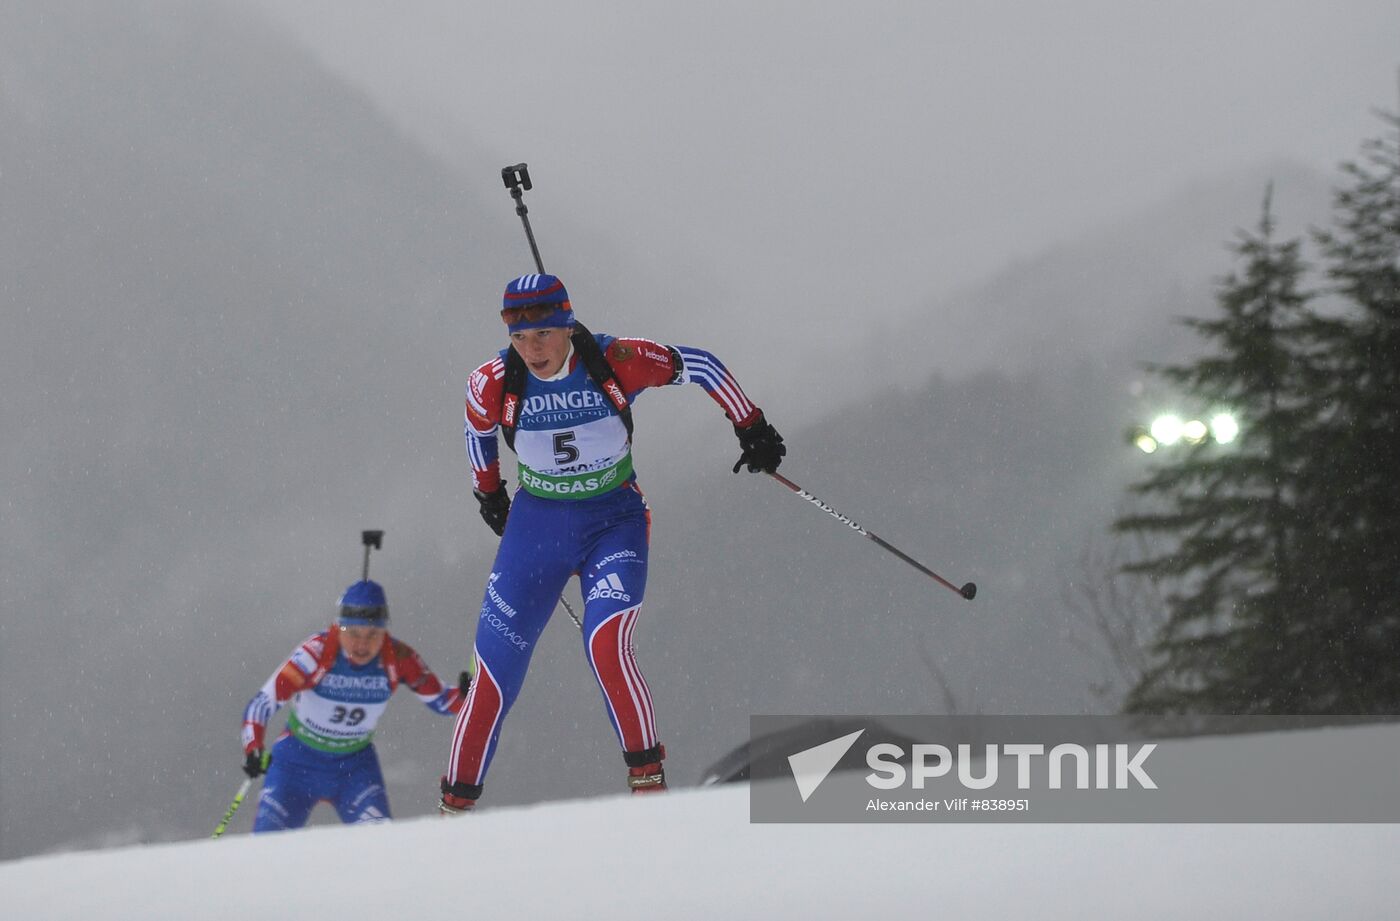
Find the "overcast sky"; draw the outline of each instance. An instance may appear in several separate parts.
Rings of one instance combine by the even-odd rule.
[[[556,229],[565,216],[615,236],[631,255],[718,284],[723,297],[757,304],[810,298],[823,313],[873,308],[952,288],[1175,193],[1197,178],[1285,159],[1329,171],[1377,127],[1371,107],[1396,108],[1400,5],[1387,0],[1127,3],[1111,0],[1040,3],[861,2],[526,2],[478,4],[425,0],[388,4],[359,0],[253,1],[296,30],[333,68],[359,81],[433,149],[457,163],[529,161],[538,187],[530,199],[547,266],[564,262]],[[510,211],[493,170],[472,180]]]

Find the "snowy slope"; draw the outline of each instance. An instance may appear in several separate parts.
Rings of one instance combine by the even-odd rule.
[[[525,919],[785,919],[902,917],[1079,919],[1091,916],[1179,921],[1185,916],[1241,919],[1400,918],[1393,868],[1400,846],[1400,825],[752,825],[748,818],[748,788],[736,786],[678,791],[658,798],[610,797],[490,810],[453,820],[426,818],[367,828],[324,827],[255,839],[243,833],[223,839],[31,858],[0,865],[5,919],[249,919],[275,917]],[[1240,740],[1200,740],[1202,745],[1240,745]]]

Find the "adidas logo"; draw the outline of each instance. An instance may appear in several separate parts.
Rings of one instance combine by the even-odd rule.
[[[606,577],[598,581],[586,597],[586,603],[601,599],[609,599],[630,602],[631,598],[620,579],[616,574],[610,574]]]

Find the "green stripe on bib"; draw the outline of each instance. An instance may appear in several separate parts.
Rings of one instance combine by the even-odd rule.
[[[320,734],[309,728],[297,718],[296,713],[293,711],[288,714],[287,727],[288,731],[299,740],[310,747],[320,751],[337,754],[348,754],[364,749],[371,744],[373,733],[352,739],[337,739]]]
[[[634,471],[630,451],[620,461],[603,470],[560,476],[553,476],[536,472],[523,463],[519,463],[518,474],[520,483],[527,492],[540,497],[558,499],[586,499],[603,494],[625,483]]]

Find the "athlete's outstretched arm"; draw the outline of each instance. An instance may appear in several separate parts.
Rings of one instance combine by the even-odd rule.
[[[741,454],[732,469],[736,474],[744,465],[752,472],[775,473],[787,451],[782,437],[766,418],[762,412],[746,395],[736,379],[716,356],[702,349],[682,346],[673,348],[681,363],[676,383],[692,382],[699,384],[723,409],[733,423],[735,432],[740,444]]]
[[[759,409],[748,397],[732,374],[717,356],[703,349],[689,346],[671,346],[644,339],[620,338],[609,343],[606,354],[625,391],[630,395],[649,387],[690,383],[699,384],[738,428],[745,428],[754,423],[761,414]]]
[[[301,643],[251,699],[244,711],[241,738],[244,751],[249,752],[265,748],[264,739],[267,722],[294,694],[306,688],[320,667],[319,663],[325,640],[325,634],[319,632]]]
[[[761,416],[761,411],[747,396],[735,378],[717,356],[705,350],[687,346],[677,346],[673,349],[681,359],[680,373],[675,383],[695,383],[702,387],[725,412],[737,428],[747,428]]]
[[[429,709],[439,714],[450,715],[459,712],[465,700],[465,694],[457,687],[446,687],[416,651],[410,645],[393,639],[395,659],[400,679]]]

